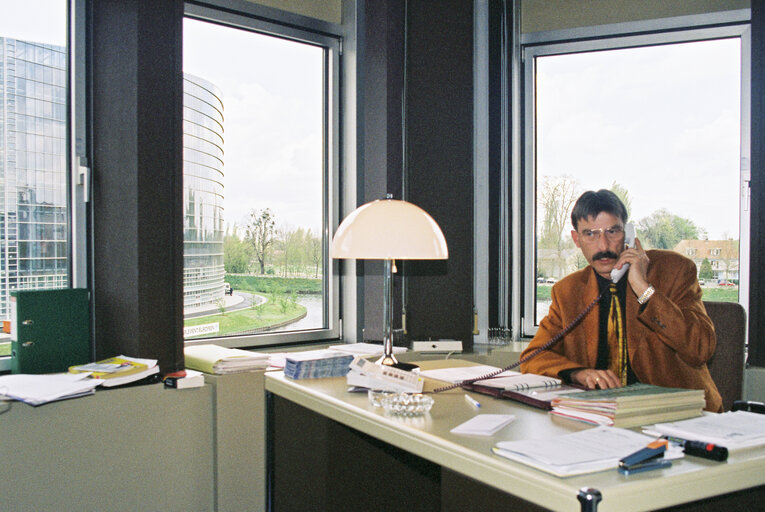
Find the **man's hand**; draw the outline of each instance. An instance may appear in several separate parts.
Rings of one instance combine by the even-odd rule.
[[[621,383],[618,377],[610,370],[583,369],[572,373],[570,376],[572,381],[589,389],[604,389],[621,387]]]
[[[621,254],[614,267],[620,269],[624,263],[631,264],[627,275],[629,285],[638,298],[649,286],[647,278],[647,273],[650,260],[642,246],[639,239],[635,237],[635,248],[627,248]]]

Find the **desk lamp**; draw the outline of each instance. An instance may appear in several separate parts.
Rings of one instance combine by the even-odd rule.
[[[384,259],[383,344],[383,355],[376,364],[395,366],[399,364],[393,354],[392,331],[392,276],[396,271],[395,260],[412,259],[448,259],[448,250],[445,238],[439,226],[429,214],[419,207],[409,202],[393,199],[389,193],[387,198],[370,202],[359,207],[346,217],[339,226],[332,241],[330,252],[331,257],[338,259]]]

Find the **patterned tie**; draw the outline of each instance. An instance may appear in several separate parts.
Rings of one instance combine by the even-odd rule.
[[[609,367],[620,380],[623,387],[627,382],[626,362],[627,360],[626,345],[620,304],[615,283],[611,283],[609,289],[611,296],[608,325]]]

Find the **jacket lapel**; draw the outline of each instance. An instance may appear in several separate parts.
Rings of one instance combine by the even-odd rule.
[[[583,339],[586,349],[587,366],[591,367],[595,366],[597,359],[599,323],[599,306],[596,304],[590,312],[585,316],[580,327],[582,333],[594,333],[594,340]],[[597,279],[591,266],[587,266],[587,271],[583,273],[584,277],[582,285],[583,307],[585,307],[597,298],[599,292]]]

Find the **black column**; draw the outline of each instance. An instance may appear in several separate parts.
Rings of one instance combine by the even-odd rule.
[[[93,188],[92,217],[92,286],[95,304],[94,332],[98,359],[121,354],[158,359],[163,373],[183,367],[183,332],[182,133],[182,30],[183,2],[179,0],[98,0],[91,3],[92,30],[90,91],[92,100]]]

